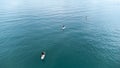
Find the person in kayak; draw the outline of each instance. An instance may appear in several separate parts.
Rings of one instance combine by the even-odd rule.
[[[45,51],[41,52],[41,57],[40,55],[41,60],[44,60],[45,56],[45,52],[43,52]]]
[[[63,30],[66,28],[63,24],[62,29]]]
[[[45,55],[45,52],[42,52],[41,55]]]

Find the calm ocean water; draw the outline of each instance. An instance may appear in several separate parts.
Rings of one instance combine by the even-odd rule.
[[[0,0],[0,68],[120,68],[120,0]],[[42,50],[46,51],[46,56],[44,61],[40,61],[40,54]],[[65,31],[61,30],[62,25],[63,25],[67,26],[66,27]]]

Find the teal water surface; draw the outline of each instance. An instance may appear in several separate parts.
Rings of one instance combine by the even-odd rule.
[[[0,0],[0,68],[120,68],[120,1],[118,0]],[[40,55],[41,51],[45,51],[46,52],[46,56],[44,61],[40,61]],[[65,31],[61,30],[63,24],[66,28]]]

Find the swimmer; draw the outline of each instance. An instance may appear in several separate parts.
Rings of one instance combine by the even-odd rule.
[[[88,17],[86,15],[85,17],[86,21]]]

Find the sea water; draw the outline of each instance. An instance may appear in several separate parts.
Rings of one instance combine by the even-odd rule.
[[[120,1],[118,0],[0,0],[0,68],[120,68]],[[41,61],[40,56],[42,51],[46,51],[46,56],[44,60],[45,61]],[[63,25],[67,28],[61,31]]]

